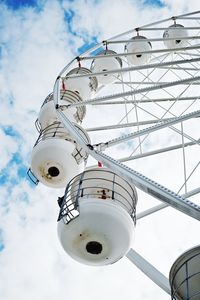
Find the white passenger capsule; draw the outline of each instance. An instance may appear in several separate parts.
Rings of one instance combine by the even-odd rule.
[[[31,170],[35,177],[42,183],[47,186],[54,188],[58,188],[65,187],[68,182],[75,176],[84,170],[85,164],[88,156],[86,152],[75,142],[60,122],[58,122],[51,125],[46,128],[41,132],[37,141],[33,149],[31,157]],[[90,143],[89,137],[85,131],[80,126],[76,124],[75,126],[84,139],[85,139],[86,143]]]
[[[146,37],[138,35],[138,36],[133,37],[126,45],[127,53],[134,53],[131,55],[127,55],[127,60],[130,64],[135,65],[142,65],[146,64],[150,60],[151,54],[149,53],[142,53],[140,52],[150,51],[152,48],[152,46],[150,42],[146,40]]]
[[[200,247],[199,245],[182,254],[174,263],[170,271],[169,277],[171,288],[171,295],[173,300],[186,300],[190,299],[199,300],[200,298]]]
[[[118,57],[116,52],[111,50],[105,50],[100,52],[99,52],[97,56],[98,58],[98,55],[105,56],[105,58],[103,57],[95,59],[93,61],[91,65],[91,70],[93,73],[100,72],[104,72],[121,69],[122,65],[122,60]],[[97,79],[99,83],[104,84],[102,85],[110,84],[116,81],[119,76],[119,73],[115,72],[117,73],[109,74],[97,75]],[[108,57],[110,55],[114,55],[112,54],[116,54],[116,56]]]
[[[135,214],[137,199],[137,194],[135,188],[119,176],[105,168],[91,168],[74,178],[68,185],[66,189],[65,194],[62,198],[59,198],[60,213],[58,219],[58,235],[62,246],[67,253],[74,259],[84,264],[98,266],[111,264],[117,261],[125,255],[129,250],[132,244],[134,235]]]
[[[72,103],[78,103],[82,101],[81,97],[76,93],[72,91],[68,90],[60,92],[60,96],[59,105],[62,106],[62,109],[64,113],[70,120],[71,121],[77,123],[81,123],[83,119],[85,116],[86,110],[85,106],[74,107],[68,108],[66,106]],[[53,94],[50,94],[45,100],[41,107],[38,119],[40,126],[42,130],[49,126],[50,125],[55,122],[59,122],[56,112],[54,103],[53,98]]]
[[[77,67],[79,68],[75,68],[69,71],[65,77],[64,81],[65,89],[68,90],[68,89],[77,93],[83,100],[90,99],[93,94],[97,89],[98,83],[96,77],[91,77],[89,76],[92,72],[88,69],[83,67]],[[72,77],[78,75],[89,75],[87,77],[74,78],[70,78],[72,75]]]
[[[182,37],[186,37],[188,36],[187,31],[184,27],[183,25],[179,24],[172,24],[163,34],[163,40],[165,47],[169,49],[174,48],[184,47],[186,44],[186,40],[182,39]],[[167,40],[168,39],[170,40]]]

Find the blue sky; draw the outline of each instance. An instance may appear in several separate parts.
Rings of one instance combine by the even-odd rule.
[[[156,0],[145,0],[144,3],[144,5],[154,6],[163,7],[165,6],[164,1]]]
[[[0,2],[0,46],[1,52],[0,73],[0,117],[1,121],[0,132],[1,145],[0,160],[0,192],[1,196],[0,211],[0,250],[2,257],[0,261],[0,298],[4,300],[17,299],[23,300],[44,299],[53,300],[66,297],[75,300],[84,295],[82,299],[93,300],[93,294],[89,292],[91,287],[100,291],[97,299],[122,299],[127,282],[127,300],[132,299],[132,288],[131,283],[134,276],[132,268],[125,260],[107,271],[106,269],[96,270],[85,269],[66,257],[57,241],[56,224],[58,209],[56,201],[61,192],[56,190],[50,190],[40,184],[36,186],[32,184],[26,174],[29,167],[32,148],[38,136],[34,123],[38,115],[40,107],[46,96],[52,91],[54,82],[61,69],[74,57],[90,48],[100,40],[124,31],[138,24],[147,23],[157,18],[170,15],[173,7],[176,13],[184,11],[188,9],[186,0],[179,5],[172,1],[147,0],[143,1],[135,0],[126,0],[110,1],[115,15],[110,12],[110,5],[108,0],[88,1],[81,0],[63,1],[42,0],[38,1],[18,1],[6,0]],[[150,299],[160,298],[160,293],[138,274],[138,278],[143,280],[142,285],[146,284],[151,291]],[[136,299],[147,299],[146,291],[136,292]],[[124,276],[124,284],[119,279],[117,274]],[[67,277],[68,286],[62,286]],[[155,229],[159,238],[163,234]],[[77,280],[79,288],[76,296],[74,291],[77,289]],[[111,287],[113,283],[117,288],[113,291]],[[97,282],[92,278],[98,278]],[[105,289],[100,288],[105,285]],[[87,281],[85,284],[83,278]]]
[[[0,184],[6,186],[8,192],[11,192],[15,185],[17,185],[22,181],[28,181],[27,175],[26,173],[29,166],[28,163],[28,155],[30,155],[30,152],[27,153],[25,159],[21,153],[21,147],[25,141],[24,142],[23,133],[18,131],[17,127],[13,124],[9,124],[9,120],[7,120],[6,125],[2,124],[2,129],[4,133],[7,137],[12,138],[18,146],[16,147],[16,151],[12,152],[10,158],[7,163],[0,172]],[[81,53],[87,50],[93,46],[97,43],[97,36],[91,36],[87,30],[79,32],[74,27],[74,18],[77,14],[76,10],[74,10],[73,1],[53,1],[61,4],[65,2],[69,8],[64,11],[64,22],[66,27],[66,31],[70,32],[70,40],[72,46],[73,44],[74,37],[79,37],[81,40],[80,46],[76,49],[77,53]],[[4,3],[7,14],[10,14],[15,13],[15,16],[23,14],[26,14],[26,10],[36,15],[40,13],[45,6],[48,1],[40,1],[34,0],[30,1],[22,0],[6,0],[1,2],[1,7]],[[1,44],[2,54],[2,62],[4,62],[4,55],[9,61],[9,52],[12,53],[13,49],[9,49],[10,45],[17,46],[18,41],[14,42],[14,36],[13,38],[13,42],[6,38],[6,42],[2,40]],[[144,1],[144,5],[150,6],[152,5],[162,7],[162,3],[158,0],[152,1],[146,0],[148,1]],[[0,242],[0,251],[5,250],[6,246],[1,237]],[[20,27],[21,26],[26,26],[27,18],[16,21],[21,23]],[[15,101],[15,96],[13,96],[12,104]],[[85,1],[86,6],[90,1]],[[101,1],[97,1],[96,4],[102,3]],[[95,1],[91,1],[94,5],[95,5]],[[13,174],[12,170],[16,170]],[[6,14],[4,14],[5,19],[6,18]],[[5,24],[0,24],[3,26]],[[25,197],[27,197],[25,192]],[[34,188],[32,184],[32,188]]]
[[[90,36],[86,30],[84,35],[76,32],[73,28],[73,20],[76,13],[77,12],[73,10],[73,6],[64,12],[64,19],[66,30],[71,33],[71,38],[70,40],[73,45],[73,37],[79,36],[82,40],[82,44],[76,50],[78,54],[84,52],[93,46],[97,43],[97,36]],[[26,173],[27,163],[23,162],[22,158],[19,153],[14,153],[13,156],[4,170],[0,180],[1,183],[5,183],[8,178],[9,174],[8,170],[11,168],[13,163],[17,165],[19,169],[18,168],[17,176],[18,180],[12,179],[17,182],[21,178],[26,179]],[[39,1],[35,0],[31,1],[21,0],[19,1],[11,0],[2,1],[9,9],[17,12],[23,9],[34,8],[38,8],[42,9],[43,6],[45,6],[46,1]],[[6,126],[8,127],[3,127],[5,134],[19,140],[22,138],[15,128],[11,126]],[[164,4],[158,0],[148,0],[144,1],[144,5],[150,6],[154,6],[163,7]],[[9,46],[3,43],[2,48],[7,48]],[[70,3],[69,4],[74,2],[72,1],[66,1]],[[64,1],[59,1],[60,4]],[[84,2],[87,4],[87,1]],[[102,1],[97,1],[100,2]]]
[[[29,0],[28,1],[26,0],[6,0],[1,2],[5,3],[9,8],[10,8],[14,10],[17,10],[21,8],[25,7],[25,8],[30,6],[32,7],[36,7],[38,6],[37,3],[39,1],[35,0],[31,0],[33,1]]]

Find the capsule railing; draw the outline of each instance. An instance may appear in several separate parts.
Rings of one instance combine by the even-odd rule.
[[[194,273],[190,275],[188,273],[188,266],[189,262],[198,256],[200,257],[200,252],[185,260],[179,267],[178,267],[173,276],[171,283],[171,299],[174,300],[180,299],[180,295],[179,297],[178,293],[183,286],[184,285],[186,286],[186,290],[187,298],[185,299],[183,297],[183,300],[187,300],[191,300],[198,295],[200,295],[200,281],[199,284],[199,291],[191,295],[190,296],[189,287],[189,280],[197,276],[200,278],[200,265],[199,267],[199,271]],[[174,283],[176,279],[176,276],[181,269],[181,268],[185,266],[185,273],[186,277],[182,280],[176,288],[174,288]],[[199,300],[200,298],[200,297],[198,298]],[[182,300],[182,296],[181,298]],[[197,300],[196,298],[195,300]]]
[[[64,139],[68,141],[73,141],[73,140],[70,136],[70,135],[66,130],[62,124],[61,122],[56,122],[48,126],[40,132],[38,139],[37,139],[35,144],[34,147],[40,142],[47,139],[54,138],[59,138]]]
[[[58,221],[63,220],[65,224],[67,224],[79,215],[78,206],[79,208],[80,201],[84,201],[84,199],[95,198],[103,201],[110,200],[122,207],[127,211],[133,220],[134,224],[136,221],[136,194],[135,190],[131,186],[127,184],[128,187],[132,190],[132,194],[122,185],[115,181],[116,174],[109,171],[109,173],[113,175],[113,180],[98,177],[84,178],[84,175],[91,171],[91,174],[93,170],[88,170],[80,174],[73,178],[69,183],[66,188],[64,196],[59,201],[60,210],[58,218]],[[112,184],[112,188],[107,189],[103,183]],[[98,186],[90,185],[91,180],[98,182]],[[97,189],[102,191],[103,194],[98,193]],[[132,203],[126,198],[133,199]],[[117,187],[121,189],[121,192],[117,191]]]

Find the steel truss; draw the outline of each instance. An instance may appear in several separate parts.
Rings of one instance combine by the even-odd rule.
[[[200,47],[199,43],[200,35],[200,11],[176,16],[129,30],[112,38],[103,41],[74,59],[60,73],[55,83],[54,90],[54,102],[58,117],[75,141],[92,157],[144,192],[163,203],[135,215],[137,220],[139,220],[169,206],[199,221],[200,217],[200,206],[187,199],[200,193],[199,186],[187,192],[187,182],[200,164],[200,159],[188,176],[187,172],[185,148],[193,146],[199,147],[200,139],[184,130],[185,123],[193,121],[197,121],[200,115],[199,98],[199,92],[196,88],[200,83]],[[116,81],[114,85],[117,89],[102,96],[97,95],[92,99],[85,99],[81,102],[67,105],[65,109],[76,106],[108,107],[114,105],[124,105],[125,113],[118,123],[98,126],[88,127],[87,131],[91,132],[115,130],[129,128],[134,126],[138,129],[132,133],[118,135],[112,139],[104,140],[99,143],[89,144],[80,134],[63,112],[63,107],[59,105],[61,83],[64,79],[69,68],[77,64],[88,63],[95,59],[117,57],[113,54],[96,56],[94,52],[103,47],[125,45],[134,34],[157,32],[167,30],[169,21],[176,23],[179,19],[188,23],[184,28],[193,33],[181,38],[188,44],[178,48],[162,49],[156,48],[149,51],[144,51],[133,54],[152,54],[152,61],[144,65],[136,66],[131,66],[127,63],[120,69],[108,70],[91,74],[71,75],[70,78],[75,80],[87,77],[106,75],[116,76]],[[177,193],[122,163],[129,161],[177,150],[182,148],[184,183]],[[168,294],[170,294],[169,280],[150,263],[132,248],[126,257]],[[149,135],[167,128],[181,138],[181,142],[173,145],[166,145],[161,148],[146,151],[142,151],[142,145]],[[140,145],[128,156],[115,159],[102,151],[114,146],[131,141],[137,138]],[[162,111],[159,116],[147,108],[144,108],[143,104],[148,106],[149,104]],[[146,39],[148,42],[155,43],[163,42],[163,38],[153,36]],[[116,55],[123,60],[134,53],[120,52]],[[188,104],[179,112],[173,110],[174,106],[180,103]],[[149,118],[145,119],[139,118],[139,111],[148,114]],[[135,111],[135,122],[129,121],[129,115]],[[153,77],[157,70],[161,71],[161,75]],[[184,185],[185,193],[178,195]],[[196,22],[196,26],[190,26],[189,22]],[[137,74],[139,78],[133,79],[133,74]],[[162,91],[161,95],[155,95],[157,91]],[[154,126],[142,128],[150,124],[155,124]],[[100,87],[97,92],[101,92],[104,87]],[[136,154],[133,153],[140,148],[140,152]],[[176,88],[178,92],[173,92],[172,88]],[[198,109],[191,109],[197,104]],[[190,90],[194,87],[194,95]],[[174,40],[168,37],[168,41]]]

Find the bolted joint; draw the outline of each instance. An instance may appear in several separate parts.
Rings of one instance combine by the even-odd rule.
[[[104,151],[107,147],[107,144],[109,143],[100,143],[95,145],[96,150],[100,151]]]
[[[87,146],[90,150],[94,150],[94,149],[93,145],[89,144],[87,144]]]

